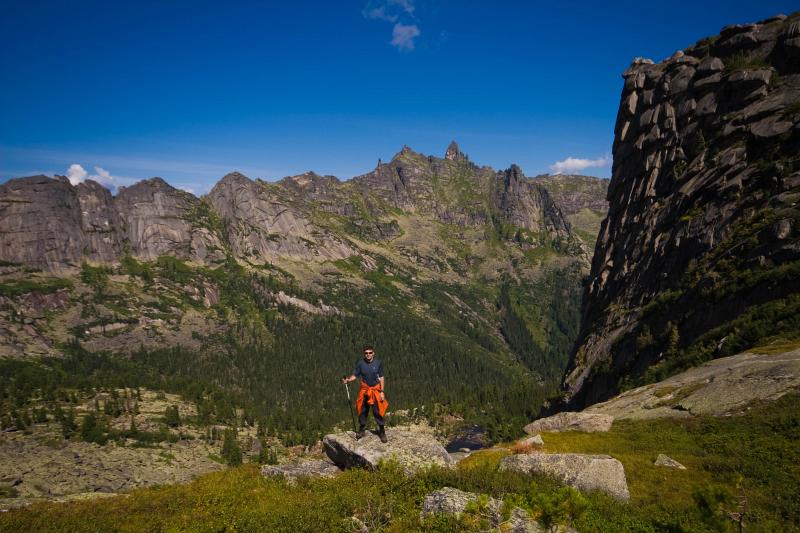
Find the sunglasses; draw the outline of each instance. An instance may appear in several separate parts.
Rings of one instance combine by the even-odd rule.
[[[366,355],[372,355],[375,353],[371,351],[367,351],[363,353]]]

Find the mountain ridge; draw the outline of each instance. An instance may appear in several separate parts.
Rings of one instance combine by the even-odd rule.
[[[443,223],[471,227],[499,222],[508,223],[530,232],[544,231],[548,240],[579,254],[579,242],[560,210],[537,180],[527,178],[515,164],[503,172],[473,164],[453,142],[442,159],[417,153],[406,146],[388,163],[381,163],[372,171],[343,181],[333,176],[322,176],[312,171],[271,182],[251,179],[236,171],[224,175],[207,194],[200,196],[174,188],[158,176],[120,188],[114,196],[92,179],[72,187],[63,175],[51,178],[42,175],[12,179],[0,186],[0,203],[7,227],[0,227],[0,236],[7,237],[0,247],[0,260],[27,263],[48,269],[77,265],[84,259],[101,263],[120,258],[125,248],[134,257],[153,259],[164,252],[203,263],[220,261],[225,237],[241,241],[242,228],[238,236],[209,233],[182,220],[206,201],[220,216],[271,231],[273,223],[277,233],[288,231],[297,237],[280,251],[274,246],[256,246],[260,253],[293,255],[306,260],[318,254],[334,261],[356,252],[329,234],[317,250],[304,250],[315,223],[308,218],[309,202],[317,202],[320,209],[351,220],[345,221],[356,226],[355,236],[385,240],[398,236],[398,227],[391,220],[391,209],[429,215]],[[53,195],[48,201],[59,202],[62,196],[78,196],[67,200],[70,210],[79,210],[85,220],[76,223],[74,213],[52,214],[63,219],[63,224],[49,219],[52,213],[41,212],[35,221],[14,221],[14,217],[25,217],[25,210],[19,204],[29,204],[42,195]],[[236,212],[237,207],[261,197],[260,209],[274,208],[273,219]],[[43,239],[58,242],[58,246],[26,253],[19,248],[36,240],[37,230]],[[24,242],[9,240],[13,224],[18,229],[33,226]],[[238,242],[235,254],[245,254],[245,242]],[[247,197],[235,199],[236,190]],[[92,232],[104,234],[100,240]],[[454,200],[448,194],[460,195]]]

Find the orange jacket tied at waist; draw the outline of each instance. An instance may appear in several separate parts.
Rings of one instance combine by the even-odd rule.
[[[366,382],[361,379],[361,386],[356,401],[356,407],[357,413],[361,413],[364,405],[364,400],[366,397],[368,405],[372,405],[377,404],[379,414],[382,418],[384,416],[389,405],[385,399],[381,400],[381,384],[379,383],[371,387]]]

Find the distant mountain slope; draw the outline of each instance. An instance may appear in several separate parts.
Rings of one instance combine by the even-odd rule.
[[[596,238],[599,232],[601,223],[608,213],[608,203],[606,198],[609,180],[588,176],[555,174],[534,177],[533,181],[546,189],[567,218],[573,229],[584,241],[590,249],[594,248]]]
[[[755,24],[731,26],[658,64],[638,58],[626,72],[615,131],[613,172],[608,194],[610,206],[596,245],[579,340],[565,383],[568,399],[576,408],[608,398],[622,388],[661,377],[710,358],[736,353],[772,336],[798,336],[800,309],[800,142],[800,13],[787,17],[777,17]]]

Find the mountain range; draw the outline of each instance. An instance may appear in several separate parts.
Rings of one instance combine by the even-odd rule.
[[[577,332],[582,278],[588,272],[590,251],[605,210],[606,180],[584,176],[542,176],[528,179],[517,165],[501,171],[472,163],[453,141],[442,158],[422,155],[405,146],[389,163],[380,162],[372,172],[345,181],[311,172],[269,183],[236,173],[228,174],[200,199],[155,177],[118,190],[117,195],[89,180],[72,186],[65,177],[32,176],[0,184],[0,287],[2,332],[0,353],[9,358],[61,357],[67,349],[134,359],[152,371],[182,379],[192,378],[239,394],[237,401],[266,416],[274,412],[282,381],[301,369],[310,357],[325,355],[327,372],[310,377],[307,386],[332,404],[325,425],[343,413],[327,382],[350,366],[362,343],[375,343],[391,366],[402,368],[395,390],[396,405],[412,407],[445,396],[464,399],[476,416],[483,408],[465,378],[486,373],[483,385],[496,400],[517,388],[526,390],[518,414],[528,416],[535,404],[556,390]],[[168,349],[181,351],[180,361],[164,368]],[[437,358],[436,366],[419,374],[427,358]],[[302,344],[307,355],[292,353]],[[306,332],[312,323],[319,336]],[[320,420],[308,424],[319,430]]]

